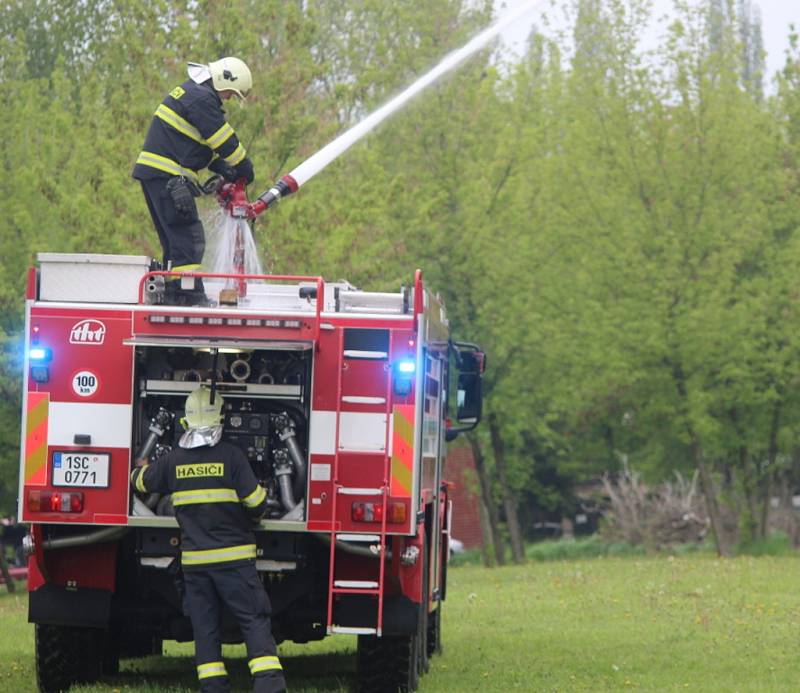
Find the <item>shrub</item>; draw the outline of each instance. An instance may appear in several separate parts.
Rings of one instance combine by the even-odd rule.
[[[603,478],[604,489],[609,501],[601,531],[603,537],[610,541],[623,541],[635,546],[644,546],[655,549],[681,544],[703,542],[709,529],[709,523],[702,499],[697,488],[697,472],[688,480],[676,471],[674,481],[663,483],[651,489],[643,481],[640,474],[630,469],[627,462],[623,462],[623,472],[614,481],[606,473]]]

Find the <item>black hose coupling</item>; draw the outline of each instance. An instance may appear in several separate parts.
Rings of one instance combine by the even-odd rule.
[[[297,191],[298,186],[295,180],[290,175],[286,175],[276,182],[274,186],[257,198],[263,205],[265,209],[269,209],[275,205],[283,198]]]
[[[150,422],[149,431],[160,437],[171,424],[174,418],[174,413],[171,412],[162,407],[160,407],[157,413],[152,418]]]

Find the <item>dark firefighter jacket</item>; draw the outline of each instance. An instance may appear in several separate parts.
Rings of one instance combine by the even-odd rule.
[[[177,520],[182,531],[181,560],[184,570],[231,566],[253,561],[256,556],[254,522],[262,517],[266,509],[266,493],[258,483],[243,453],[231,444],[223,441],[212,447],[206,446],[190,449],[175,448],[167,456],[155,463],[134,469],[130,480],[139,493],[171,493]]]
[[[198,171],[209,166],[214,170],[216,162],[222,162],[234,168],[246,158],[246,152],[233,129],[226,121],[220,97],[211,86],[188,80],[169,93],[155,111],[144,145],[133,171],[133,177],[142,180],[163,177],[184,176],[198,183]]]

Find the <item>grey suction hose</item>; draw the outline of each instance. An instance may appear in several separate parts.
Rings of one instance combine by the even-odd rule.
[[[294,464],[295,470],[295,475],[293,481],[293,489],[296,497],[302,497],[306,491],[307,469],[307,464],[296,438],[294,429],[290,428],[291,434],[286,437],[284,441],[287,447],[290,456]]]
[[[274,417],[273,422],[279,430],[279,438],[285,444],[294,466],[295,473],[292,485],[293,493],[293,497],[300,498],[304,497],[306,486],[308,469],[307,464],[296,438],[296,433],[292,420],[285,412]]]
[[[95,544],[113,541],[121,537],[128,531],[128,527],[116,527],[108,527],[85,534],[51,539],[44,539],[41,544],[42,548],[46,550],[70,548]],[[36,551],[32,537],[28,534],[23,541],[23,547],[26,555],[31,555]]]
[[[297,504],[294,498],[292,490],[292,483],[289,472],[278,475],[280,497],[283,507],[288,511],[293,510]]]
[[[124,535],[127,531],[128,527],[108,527],[86,534],[60,538],[43,540],[41,545],[45,549],[54,549],[67,548],[102,543],[112,541]]]
[[[294,497],[292,486],[292,468],[289,462],[289,457],[288,453],[285,449],[275,450],[273,455],[275,463],[275,475],[279,485],[279,492],[281,503],[284,508],[287,512],[293,510],[297,504]]]

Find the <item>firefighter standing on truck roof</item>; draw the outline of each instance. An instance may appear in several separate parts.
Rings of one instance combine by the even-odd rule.
[[[242,60],[234,57],[227,57],[206,65],[190,62],[188,72],[190,79],[173,89],[155,111],[144,145],[133,170],[133,177],[139,180],[162,247],[164,267],[178,272],[199,270],[205,247],[205,236],[194,199],[200,192],[198,171],[206,167],[230,181],[245,178],[249,184],[254,178],[253,166],[235,132],[225,119],[222,102],[234,96],[244,99],[253,85],[250,70]],[[168,301],[175,303],[192,303],[206,300],[200,281],[193,291],[183,293],[173,282],[168,282]]]
[[[221,440],[222,396],[216,395],[212,403],[210,389],[200,387],[187,397],[183,424],[186,429],[177,447],[157,463],[150,465],[139,459],[131,477],[132,486],[140,493],[170,493],[181,532],[181,558],[185,588],[184,605],[193,626],[197,670],[202,692],[229,691],[227,674],[221,653],[220,610],[222,604],[226,605],[238,622],[245,641],[255,693],[278,693],[285,690],[285,683],[270,625],[270,604],[255,567],[256,547],[253,527],[266,511],[266,493],[258,483],[244,455],[237,447]]]

